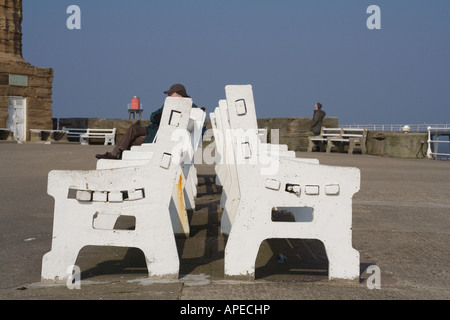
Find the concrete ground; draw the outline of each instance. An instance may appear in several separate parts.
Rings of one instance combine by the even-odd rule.
[[[176,237],[180,260],[180,275],[178,280],[151,281],[146,278],[147,270],[143,255],[139,249],[107,247],[87,247],[80,251],[76,264],[81,268],[82,276],[81,289],[69,290],[65,285],[51,286],[40,284],[42,256],[51,249],[54,198],[47,195],[47,177],[50,170],[90,170],[95,168],[95,154],[111,150],[110,146],[97,145],[83,146],[76,144],[28,144],[0,143],[0,232],[2,236],[0,251],[0,300],[178,300],[182,301],[203,300],[227,301],[238,300],[262,300],[269,304],[285,300],[449,300],[450,296],[449,248],[450,242],[450,162],[424,159],[405,159],[358,155],[314,153],[298,153],[299,157],[318,158],[321,164],[357,167],[361,170],[361,190],[355,195],[353,205],[353,247],[360,252],[360,278],[354,281],[328,280],[328,262],[322,243],[315,240],[285,239],[281,240],[268,239],[262,243],[256,262],[256,281],[229,280],[224,278],[224,249],[227,239],[219,233],[221,212],[219,205],[221,190],[214,182],[214,167],[206,164],[198,165],[199,182],[196,211],[190,215],[191,233],[189,239]],[[380,272],[381,287],[370,289],[370,285],[375,283],[369,272],[374,265]],[[279,253],[287,257],[287,261],[278,263]]]

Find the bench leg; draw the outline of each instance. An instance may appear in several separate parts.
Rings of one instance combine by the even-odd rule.
[[[233,236],[233,229],[230,236],[227,241],[225,252],[224,265],[226,277],[244,280],[255,280],[255,265],[257,256],[262,240],[260,240],[255,237],[250,237],[243,239],[240,237]],[[245,233],[241,231],[241,235]]]
[[[330,141],[327,142],[326,152],[329,153],[331,152],[332,147],[334,147],[334,144]]]
[[[144,254],[146,261],[148,272],[148,278],[165,278],[178,279],[179,275],[179,259],[177,251],[176,243],[174,237],[170,244],[166,242],[163,238],[161,240],[149,237],[150,245],[144,246],[140,246],[140,248]],[[158,240],[154,243],[150,240]],[[157,243],[162,242],[164,243]]]
[[[54,241],[52,245],[52,250],[44,255],[42,261],[41,280],[43,283],[48,282],[56,283],[62,282],[66,282],[70,275],[71,276],[69,268],[75,264],[81,247],[77,246],[72,246],[65,242],[63,246],[61,242]]]
[[[325,150],[324,142],[322,141],[315,142],[313,141],[309,141],[308,146],[308,152],[313,152],[313,150],[318,150],[318,152],[324,152]]]
[[[311,140],[309,140],[308,147],[308,152],[312,152],[315,145],[314,144]]]
[[[366,149],[366,146],[363,142],[361,145],[361,150],[362,154],[366,154],[367,153]]]
[[[52,132],[50,136],[51,140],[54,141],[58,141],[63,140],[67,141],[67,133],[65,132]]]
[[[31,132],[30,137],[30,141],[33,142],[38,142],[42,141],[41,138],[41,132]]]
[[[366,147],[364,143],[360,140],[351,139],[349,143],[349,148],[348,153],[352,155],[356,148],[357,149],[361,150],[362,155],[363,154],[366,154]]]
[[[348,154],[353,154],[353,152],[355,148],[355,146],[356,146],[354,141],[350,141],[349,145]]]
[[[347,245],[342,245],[342,241],[335,241],[331,239],[329,240],[324,240],[323,242],[326,250],[327,256],[329,263],[329,272],[328,276],[330,280],[333,279],[347,279],[351,280],[356,279],[360,276],[360,256],[358,251],[352,248],[351,244]]]
[[[14,133],[11,131],[0,131],[0,140],[10,141],[14,141],[15,140],[14,137]]]
[[[323,141],[319,141],[318,143],[319,151],[321,152],[325,152],[325,145]]]
[[[115,145],[114,141],[114,137],[110,137],[106,136],[105,138],[105,142],[104,145]]]

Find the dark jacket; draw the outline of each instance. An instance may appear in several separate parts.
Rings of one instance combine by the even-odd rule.
[[[311,127],[310,131],[314,132],[315,133],[320,133],[321,131],[322,126],[322,122],[326,114],[323,110],[319,109],[314,111]]]
[[[147,135],[143,143],[153,143],[153,142],[158,130],[162,115],[164,106],[152,113],[150,117],[151,124],[146,127],[147,133]],[[193,108],[197,108],[197,107],[193,102],[192,107]]]

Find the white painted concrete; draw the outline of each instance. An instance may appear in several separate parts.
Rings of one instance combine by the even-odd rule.
[[[190,136],[187,130],[192,103],[190,98],[167,98],[159,129],[161,133],[156,144],[162,148],[156,148],[153,157],[140,166],[90,171],[50,171],[48,179],[48,192],[55,200],[52,250],[43,256],[41,282],[59,282],[68,280],[67,267],[75,264],[79,251],[86,245],[133,247],[141,249],[145,256],[150,277],[167,277],[177,278],[179,271],[179,259],[169,209],[173,188],[176,181],[182,155],[179,140],[173,140],[174,135]],[[136,221],[135,230],[96,229],[96,220],[101,217],[118,216],[134,216]],[[176,125],[170,122],[172,112],[177,112],[180,116]],[[70,190],[76,190],[81,196],[80,200],[68,196]],[[90,201],[88,194],[98,194],[97,201]],[[106,194],[107,201],[99,201]]]

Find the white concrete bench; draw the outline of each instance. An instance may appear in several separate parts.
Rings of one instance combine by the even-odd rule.
[[[175,98],[167,97],[159,129],[159,135],[153,157],[143,165],[122,168],[85,171],[50,171],[48,181],[48,192],[55,200],[53,232],[51,251],[45,254],[42,261],[41,282],[65,282],[72,273],[72,268],[76,261],[79,251],[86,246],[109,246],[132,247],[141,249],[146,259],[149,277],[164,277],[177,278],[179,274],[179,258],[169,210],[172,193],[179,168],[185,139],[190,139],[187,130],[192,103],[190,98]],[[116,216],[134,217],[135,225],[133,230],[105,228],[101,220]]]
[[[69,139],[73,138],[81,142],[81,135],[86,133],[88,129],[86,128],[75,128],[63,127],[62,130],[67,132],[67,138]]]
[[[190,117],[188,127],[189,135],[189,139],[183,148],[183,156],[177,176],[170,205],[170,210],[174,233],[188,237],[190,233],[190,229],[186,210],[195,209],[195,198],[197,195],[197,188],[198,182],[196,169],[194,165],[194,155],[200,145],[201,138],[201,131],[206,118],[206,113],[198,108],[191,108]],[[97,169],[108,169],[146,164],[153,156],[158,146],[154,143],[146,143],[139,146],[134,146],[129,150],[123,152],[122,156],[122,160],[110,160],[102,159],[97,162]],[[110,223],[114,224],[116,220],[112,220]],[[157,136],[155,142],[159,139]]]
[[[367,129],[355,129],[342,127],[340,128],[329,128],[323,127],[319,136],[315,136],[309,137],[308,151],[311,152],[315,147],[319,147],[320,151],[324,151],[326,144],[326,152],[330,153],[333,148],[337,148],[339,152],[344,152],[346,144],[348,147],[348,153],[351,154],[356,150],[360,150],[362,154],[366,154],[366,142],[368,133]]]
[[[117,128],[108,129],[104,129],[82,128],[71,128],[63,127],[62,130],[67,131],[67,138],[74,138],[80,141],[81,145],[88,145],[90,139],[104,139],[104,145],[115,145],[115,139]]]
[[[357,168],[335,167],[306,162],[290,157],[277,157],[277,171],[264,171],[263,160],[258,150],[258,142],[255,138],[256,131],[247,130],[234,133],[230,142],[235,160],[235,172],[240,196],[235,200],[237,208],[225,249],[225,276],[252,279],[255,273],[255,262],[260,245],[265,239],[276,238],[309,239],[318,239],[323,242],[329,262],[328,278],[354,279],[359,277],[359,252],[352,248],[352,197],[360,188],[360,172]],[[229,120],[232,128],[241,128],[248,115],[248,111],[254,109],[253,99],[248,97],[251,93],[251,86],[227,86],[226,91]],[[295,222],[281,222],[272,220],[272,208],[287,209],[293,214]],[[244,102],[247,108],[241,107]]]
[[[271,166],[276,165],[278,161],[272,161],[272,158],[287,157],[300,161],[317,164],[320,162],[316,159],[296,158],[295,152],[288,149],[287,145],[271,143],[265,143],[267,139],[261,136],[261,129],[257,128],[257,118],[253,103],[246,106],[247,116],[244,121],[240,122],[238,127],[232,128],[230,124],[229,119],[226,100],[219,100],[219,106],[210,115],[216,146],[216,183],[219,182],[223,186],[220,204],[223,210],[221,222],[221,232],[224,234],[229,234],[236,212],[237,204],[240,198],[239,187],[237,183],[237,179],[234,156],[232,151],[231,140],[232,132],[239,129],[254,133],[253,139],[258,142],[258,152],[262,162],[265,164],[263,170],[272,170]],[[249,100],[253,101],[252,91],[243,86],[245,92],[243,92]]]
[[[226,100],[221,100],[219,103],[219,107],[215,108],[214,112],[210,114],[212,130],[215,141],[215,157],[216,185],[223,186],[226,179],[227,173],[226,173],[229,163],[233,164],[234,160],[227,156],[225,151],[224,138],[230,128],[227,113]],[[295,157],[295,152],[288,149],[287,145],[271,144],[267,144],[267,129],[260,129],[256,127],[256,120],[252,125],[252,129],[257,130],[257,135],[259,140],[264,148],[261,149],[267,154]]]
[[[88,128],[86,132],[86,133],[80,135],[80,140],[81,144],[86,145],[88,145],[90,139],[104,139],[104,145],[115,145],[116,128],[108,129],[94,129]]]
[[[14,141],[14,133],[11,129],[5,128],[0,128],[0,140],[13,141]]]
[[[59,141],[65,138],[67,138],[67,131],[61,130],[56,130],[36,129],[30,129],[30,141],[37,142],[54,142]]]
[[[235,215],[238,202],[240,198],[239,186],[236,171],[234,155],[232,150],[231,139],[234,130],[252,130],[254,133],[254,139],[258,141],[258,150],[265,163],[269,165],[274,162],[270,162],[271,157],[284,156],[295,158],[295,152],[288,150],[287,145],[269,144],[261,142],[260,130],[256,128],[256,114],[250,119],[255,121],[249,121],[245,124],[241,123],[242,127],[236,128],[232,128],[228,119],[227,105],[226,100],[219,100],[219,106],[210,117],[212,120],[213,131],[215,135],[216,149],[216,164],[215,168],[216,174],[216,182],[221,181],[222,189],[220,204],[223,211],[221,221],[221,232],[224,234],[229,234]],[[313,158],[306,161],[318,161]]]
[[[331,152],[332,147],[336,147],[340,152],[344,152],[345,145],[348,145],[348,153],[352,155],[355,150],[360,150],[362,154],[366,154],[366,144],[368,132],[367,128],[361,129],[356,129],[341,127],[341,133],[339,137],[329,137],[327,144],[327,152]]]
[[[179,194],[174,191],[174,199],[177,194],[181,201],[175,201],[181,211],[192,209],[195,209],[195,199],[197,195],[197,188],[198,184],[197,171],[194,165],[195,163],[195,154],[202,144],[202,131],[206,118],[206,113],[199,108],[193,108],[191,111],[188,129],[190,133],[190,139],[186,145],[183,154],[180,177],[178,185],[184,191],[182,195]],[[124,152],[123,157],[124,160],[132,160],[150,156],[154,150],[153,144],[143,144],[140,146],[133,146],[130,151]],[[159,133],[155,136],[157,141]]]
[[[328,146],[327,141],[328,143],[329,138],[338,138],[341,136],[342,130],[341,128],[329,128],[323,127],[322,126],[320,135],[316,136],[312,136],[308,137],[309,142],[308,147],[308,152],[312,152],[314,148],[319,148],[320,153],[321,152],[325,151],[325,146]]]

